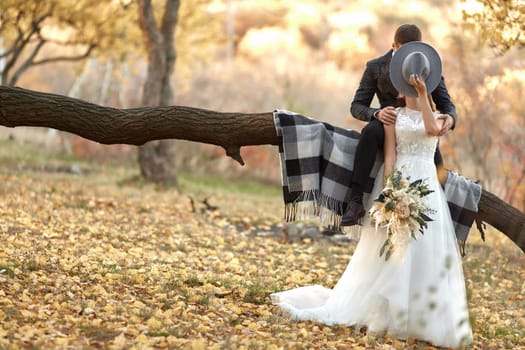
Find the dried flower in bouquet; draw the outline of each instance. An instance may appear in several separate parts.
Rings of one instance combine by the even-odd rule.
[[[394,169],[391,174],[387,177],[385,186],[378,198],[377,198],[369,211],[372,224],[375,224],[376,230],[380,227],[386,228],[387,232],[387,237],[380,251],[380,256],[385,255],[385,260],[389,259],[395,249],[405,249],[410,241],[418,238],[418,233],[423,234],[428,222],[433,220],[428,215],[436,212],[425,205],[421,199],[434,191],[428,189],[428,184],[422,179],[416,180],[411,182],[409,177],[404,177],[399,169]]]

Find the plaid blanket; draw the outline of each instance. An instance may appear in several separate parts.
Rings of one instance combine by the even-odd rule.
[[[359,132],[341,128],[303,116],[299,114],[283,110],[275,110],[274,121],[279,141],[279,147],[282,175],[283,194],[285,205],[285,221],[301,220],[318,217],[321,225],[339,231],[341,218],[351,198],[350,181],[352,174],[355,151],[360,137]],[[449,172],[444,188],[461,251],[463,255],[467,238],[476,214],[481,193],[480,185],[453,172]],[[379,153],[365,188],[364,202],[372,191],[375,177],[383,161],[383,155]]]

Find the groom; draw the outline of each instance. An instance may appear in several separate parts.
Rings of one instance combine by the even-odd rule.
[[[396,30],[392,47],[385,55],[367,62],[366,67],[351,105],[350,111],[354,118],[369,122],[362,130],[360,140],[356,150],[351,185],[352,193],[349,205],[342,218],[341,226],[351,226],[357,224],[364,215],[363,194],[366,190],[370,190],[373,185],[369,176],[375,162],[376,152],[383,149],[384,139],[384,129],[383,124],[388,125],[395,123],[396,117],[395,108],[401,106],[402,102],[398,97],[398,93],[390,81],[389,72],[390,61],[395,52],[401,45],[413,41],[421,41],[422,35],[420,29],[414,24],[403,24]],[[455,128],[457,118],[454,103],[453,105],[442,77],[439,85],[432,93],[432,98],[438,111],[443,114],[438,117],[445,120],[440,136]],[[443,163],[439,148],[437,148],[434,160],[438,169]],[[369,107],[375,94],[377,95],[380,105],[379,109]]]

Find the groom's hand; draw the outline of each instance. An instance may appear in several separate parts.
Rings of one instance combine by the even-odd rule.
[[[377,112],[376,117],[379,121],[385,125],[391,125],[395,123],[397,115],[395,108],[391,106],[387,106]]]
[[[448,114],[441,114],[436,118],[444,120],[442,128],[438,135],[441,136],[445,135],[453,126],[454,124],[454,119]]]

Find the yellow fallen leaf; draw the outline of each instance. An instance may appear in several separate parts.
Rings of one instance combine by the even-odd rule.
[[[237,305],[233,304],[231,305],[229,305],[229,309],[234,312],[234,313],[240,315],[238,314],[242,314],[242,311]]]
[[[154,329],[158,329],[162,327],[162,323],[157,319],[155,318],[151,318],[147,320],[146,324],[149,328]]]
[[[125,349],[127,346],[128,341],[123,332],[116,337],[114,339],[111,348],[117,350]]]
[[[171,319],[174,315],[174,311],[173,309],[169,309],[165,311],[164,311],[161,316],[166,319]]]
[[[135,342],[139,343],[139,344],[143,343],[141,344],[148,342],[148,337],[143,333],[139,334],[136,338],[135,336]]]
[[[299,332],[300,334],[303,338],[307,338],[309,335],[308,331],[306,330],[307,329],[301,328]]]
[[[207,344],[205,340],[203,339],[196,339],[198,340],[193,340],[191,344],[191,349],[194,350],[206,350],[207,348]]]
[[[140,331],[135,328],[131,327],[127,327],[125,331],[125,334],[136,337],[137,336],[140,334]]]

